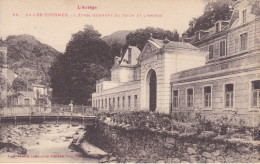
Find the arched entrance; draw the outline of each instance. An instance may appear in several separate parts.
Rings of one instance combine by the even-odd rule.
[[[157,97],[157,80],[155,71],[153,69],[149,71],[148,76],[149,77],[150,74],[150,78],[148,78],[149,81],[149,93],[148,91],[149,95],[149,110],[151,111],[155,111],[156,109],[157,101],[156,103]]]

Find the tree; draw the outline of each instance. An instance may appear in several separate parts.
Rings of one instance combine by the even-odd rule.
[[[50,77],[51,86],[53,89],[53,100],[55,103],[68,104],[72,99],[74,103],[87,105],[91,104],[91,95],[95,90],[95,86],[96,80],[110,75],[109,71],[112,66],[113,62],[113,56],[110,52],[111,50],[109,46],[100,38],[101,35],[91,26],[86,25],[84,30],[80,31],[73,35],[71,39],[67,45],[64,55],[60,55],[57,59],[52,65],[49,73]]]
[[[27,89],[27,83],[24,79],[20,78],[16,78],[16,80],[15,78],[12,84],[12,87],[15,92],[22,91],[28,90]]]
[[[235,1],[231,0],[219,0],[215,1],[212,1],[208,2],[204,9],[204,14],[201,16],[197,18],[193,18],[189,23],[189,29],[185,32],[187,32],[189,37],[193,36],[197,30],[206,30],[214,26],[215,22],[219,20],[228,20],[231,18],[232,12],[232,6],[234,5]]]
[[[172,32],[168,30],[166,30],[159,28],[147,27],[144,29],[139,29],[134,32],[129,33],[126,37],[127,43],[127,44],[132,46],[136,46],[142,51],[146,43],[150,37],[151,33],[153,37],[153,38],[157,39],[161,39],[162,40],[166,38],[166,36],[169,40],[174,41],[179,41],[179,35],[177,31],[175,30]]]

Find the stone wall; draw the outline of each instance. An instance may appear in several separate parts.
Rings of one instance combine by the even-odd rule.
[[[227,163],[236,162],[255,162],[259,161],[260,153],[260,149],[259,142],[253,141],[238,142],[237,140],[225,140],[219,136],[215,136],[202,134],[197,136],[191,135],[187,133],[178,135],[174,133],[170,134],[163,131],[153,131],[149,129],[134,129],[129,127],[114,125],[100,121],[97,129],[88,130],[89,133],[87,137],[89,141],[96,145],[105,151],[117,156],[120,160],[120,162],[165,162],[170,163],[188,162],[195,163],[216,162],[220,163],[229,162]]]

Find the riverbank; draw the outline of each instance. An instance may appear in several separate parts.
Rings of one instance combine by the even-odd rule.
[[[200,125],[194,126],[188,126],[190,123],[183,122],[168,118],[168,115],[161,115],[154,113],[151,114],[143,112],[128,112],[127,114],[117,113],[102,115],[100,115],[96,128],[86,130],[90,133],[86,136],[88,141],[105,151],[117,156],[117,160],[122,163],[128,162],[133,163],[188,163],[227,163],[248,162],[255,163],[259,161],[260,149],[260,141],[255,140],[255,141],[245,135],[237,135],[228,133],[224,134],[218,133],[205,128],[200,130]],[[108,161],[108,159],[104,159],[103,161]]]
[[[69,146],[73,139],[80,135],[84,130],[84,125],[74,125],[64,124],[60,125],[44,124],[35,125],[37,124],[27,125],[17,125],[17,126],[5,124],[0,124],[0,156],[1,162],[71,162],[69,163],[76,162],[80,163],[83,162],[89,162],[94,163],[98,162],[98,159],[91,158],[87,158],[80,153],[73,149],[69,148]],[[20,150],[17,150],[19,146]]]

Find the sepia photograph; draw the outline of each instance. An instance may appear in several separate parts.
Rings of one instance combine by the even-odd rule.
[[[86,0],[0,0],[0,163],[260,163],[260,0]]]

